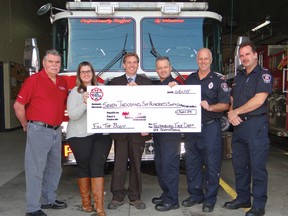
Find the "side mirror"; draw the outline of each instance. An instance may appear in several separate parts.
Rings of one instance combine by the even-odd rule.
[[[37,43],[36,38],[28,38],[30,39],[26,39],[25,43],[24,54],[24,65],[25,69],[29,72],[29,75],[31,75],[39,71],[39,65],[40,61],[39,56],[39,50],[37,46]]]
[[[48,3],[40,7],[38,11],[37,10],[37,15],[40,16],[46,14],[50,9],[51,11],[52,5],[51,3]]]

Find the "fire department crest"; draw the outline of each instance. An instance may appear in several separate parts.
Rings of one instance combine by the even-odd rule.
[[[90,93],[90,98],[95,101],[98,101],[102,99],[104,94],[103,93],[101,89],[96,87],[97,88],[93,88]]]
[[[222,88],[224,92],[229,92],[229,89],[227,83],[222,83],[221,85],[221,89]]]
[[[271,81],[271,75],[269,74],[264,74],[263,73],[262,78],[265,84],[266,83],[270,83]]]

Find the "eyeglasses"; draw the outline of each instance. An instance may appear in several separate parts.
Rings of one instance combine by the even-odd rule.
[[[93,72],[90,70],[86,70],[88,71],[80,71],[80,74],[89,74]]]

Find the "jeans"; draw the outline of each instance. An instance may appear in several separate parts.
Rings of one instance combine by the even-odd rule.
[[[26,212],[33,212],[39,210],[42,204],[50,204],[55,201],[56,197],[56,193],[62,172],[61,163],[61,127],[56,130],[43,127],[34,123],[28,123],[27,133],[27,137],[25,155],[25,167],[26,189]]]

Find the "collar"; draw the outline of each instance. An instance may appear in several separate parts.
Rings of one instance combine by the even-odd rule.
[[[126,78],[126,79],[131,78],[132,78],[134,82],[135,82],[137,74],[135,74],[135,75],[131,77],[127,76],[127,74],[125,74]]]
[[[214,73],[211,69],[210,71],[202,80],[208,79],[212,79],[212,78],[214,74]],[[197,72],[195,74],[198,80],[200,80],[199,77],[199,70],[197,70]]]
[[[176,80],[171,76],[173,75],[170,75],[170,76],[166,78],[166,79],[161,82],[162,86],[163,85],[169,84],[169,82],[174,81]]]
[[[246,69],[243,70],[238,73],[241,73],[245,76],[249,76],[251,74],[260,72],[262,68],[258,63],[248,75]]]

